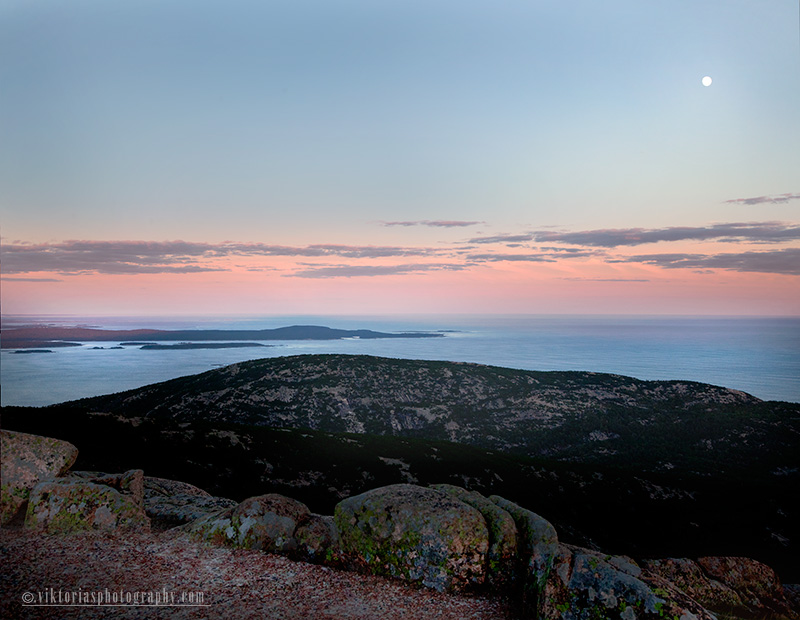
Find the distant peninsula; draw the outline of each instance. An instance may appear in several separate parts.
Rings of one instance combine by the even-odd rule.
[[[12,352],[19,354],[28,354],[49,353],[53,353],[53,351],[49,349],[38,349],[31,348],[27,349],[22,349]]]
[[[202,349],[244,348],[253,347],[266,347],[271,346],[258,343],[250,342],[222,342],[218,343],[192,342],[184,342],[176,344],[165,344],[147,343],[140,346],[140,350],[177,350]]]
[[[55,342],[60,341],[67,347],[66,341],[101,342],[132,340],[146,340],[152,342],[264,341],[287,340],[387,339],[392,338],[426,338],[443,337],[443,333],[415,332],[387,333],[364,329],[353,330],[341,329],[310,325],[296,325],[273,329],[251,330],[161,330],[150,329],[113,330],[79,327],[45,326],[25,326],[4,330],[1,346],[7,349],[19,349],[40,348],[44,346],[58,346]]]

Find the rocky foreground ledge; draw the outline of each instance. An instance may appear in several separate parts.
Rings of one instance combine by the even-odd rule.
[[[0,522],[5,526],[0,544],[3,617],[68,617],[76,608],[22,608],[21,592],[46,587],[45,575],[60,587],[101,587],[96,575],[106,575],[106,586],[141,588],[161,582],[217,591],[216,608],[170,610],[170,617],[178,617],[461,618],[532,618],[574,620],[617,618],[624,620],[709,620],[714,617],[798,620],[798,586],[783,586],[770,568],[751,559],[726,557],[641,560],[563,544],[553,526],[538,514],[497,496],[488,497],[451,485],[418,486],[405,483],[378,488],[340,501],[332,515],[316,515],[297,500],[275,494],[252,497],[238,504],[182,482],[146,477],[140,469],[117,474],[71,471],[78,449],[65,441],[2,430],[2,486]],[[94,617],[123,617],[119,608],[82,609]],[[137,607],[129,617],[164,617]]]

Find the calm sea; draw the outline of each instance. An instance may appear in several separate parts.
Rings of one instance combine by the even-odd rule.
[[[545,316],[437,316],[413,317],[333,317],[317,316],[179,319],[37,317],[40,322],[69,325],[79,324],[121,329],[148,327],[165,329],[214,328],[262,329],[293,325],[320,325],[347,329],[364,328],[382,331],[440,331],[443,338],[415,339],[265,342],[274,348],[179,350],[104,349],[120,343],[85,343],[80,347],[53,349],[53,353],[17,354],[5,349],[0,354],[3,405],[46,405],[89,396],[111,393],[200,372],[247,359],[317,353],[344,353],[433,360],[463,361],[534,370],[582,370],[619,374],[644,379],[677,379],[698,381],[742,390],[765,400],[800,402],[800,318]],[[3,317],[4,328],[18,322],[32,323],[31,317]]]

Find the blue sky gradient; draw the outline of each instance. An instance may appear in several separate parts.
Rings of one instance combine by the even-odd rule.
[[[790,229],[797,225],[800,197],[800,43],[795,0],[551,1],[318,2],[102,1],[0,0],[0,199],[3,245],[56,244],[71,240],[266,244],[302,247],[318,244],[428,248],[461,244],[464,256],[473,237],[526,235],[548,229],[564,233],[778,222]],[[328,273],[429,274],[430,268],[394,270],[407,263],[317,264]],[[13,308],[33,310],[39,302],[21,303],[32,286],[10,288]],[[722,250],[682,245],[657,250],[715,256]],[[463,260],[449,265],[465,279],[474,265]],[[771,250],[797,249],[796,237]],[[429,222],[467,222],[470,226],[435,226]],[[490,251],[507,256],[510,248],[504,243]],[[738,254],[766,248],[728,248]],[[387,222],[417,222],[421,225],[387,226]],[[714,78],[711,87],[700,84],[705,74]],[[51,278],[57,270],[27,277]],[[294,265],[301,278],[309,266]]]

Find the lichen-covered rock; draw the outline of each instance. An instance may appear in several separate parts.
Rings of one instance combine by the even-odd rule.
[[[714,616],[664,578],[645,572],[631,559],[621,556],[612,556],[582,548],[559,544],[547,582],[541,597],[536,616],[543,620],[596,620],[600,619],[639,620],[715,620]]]
[[[23,515],[31,490],[40,481],[63,475],[74,463],[78,454],[77,448],[68,442],[52,438],[4,430],[0,430],[0,473],[1,477],[0,492],[0,525],[5,525],[14,519],[18,514]]]
[[[510,514],[479,493],[449,484],[436,484],[431,487],[445,492],[480,511],[485,520],[489,535],[489,546],[487,554],[487,583],[496,589],[507,590],[514,585],[517,569],[517,527]]]
[[[512,517],[516,525],[518,534],[517,547],[522,566],[522,613],[533,614],[540,604],[540,599],[553,564],[554,558],[558,551],[558,540],[556,530],[546,519],[499,496],[493,495],[489,499]]]
[[[341,551],[338,532],[332,516],[326,516],[311,514],[306,522],[297,528],[294,536],[297,542],[297,551],[300,556],[314,562],[319,562],[329,564],[337,564],[340,559]]]
[[[744,608],[736,609],[736,613],[759,616],[768,615],[790,618],[799,618],[800,614],[787,599],[781,582],[771,567],[750,558],[738,557],[702,557],[697,559],[697,563],[711,579],[717,580],[734,591],[744,604]]]
[[[641,563],[649,572],[659,575],[671,582],[687,594],[712,611],[725,613],[744,608],[744,604],[740,597],[733,589],[717,580],[708,576],[702,568],[693,560],[682,558],[668,558],[655,560],[645,560]]]
[[[189,533],[192,538],[214,545],[221,545],[234,546],[237,532],[233,526],[231,518],[235,506],[224,508],[220,508],[184,525],[182,529]]]
[[[234,509],[231,517],[233,525],[237,532],[236,546],[251,549],[258,549],[274,552],[291,552],[297,548],[297,542],[294,537],[295,529],[309,518],[311,513],[306,505],[296,500],[277,494],[268,494],[246,499]]]
[[[182,525],[217,512],[222,509],[235,507],[238,503],[230,499],[212,496],[207,492],[193,485],[178,481],[152,477],[144,477],[144,505],[146,513],[153,523],[163,527],[172,527]]]
[[[119,474],[113,474],[101,472],[89,471],[70,471],[67,477],[74,478],[97,484],[100,484],[112,487],[124,495],[128,495],[139,506],[143,507],[144,477],[143,470],[139,469],[135,469]]]
[[[144,481],[144,491],[146,499],[151,494],[155,494],[164,496],[183,495],[192,495],[206,497],[211,497],[210,493],[196,486],[186,482],[150,476],[145,476]]]
[[[483,517],[478,510],[440,491],[408,484],[397,484],[375,489],[344,500],[336,506],[334,516],[343,552],[357,568],[376,574],[396,577],[440,591],[457,591],[485,582],[485,564],[488,547],[488,531]]]
[[[149,522],[141,506],[136,504],[132,495],[124,494],[109,486],[72,478],[60,478],[37,484],[31,492],[25,519],[25,527],[52,533],[64,533],[91,529],[108,530],[124,529],[149,530]]]
[[[217,544],[240,548],[261,550],[269,552],[288,553],[297,550],[297,542],[294,536],[296,529],[308,520],[311,514],[307,506],[296,500],[277,494],[267,494],[246,499],[235,507],[219,510],[188,524],[186,528],[194,538]]]

